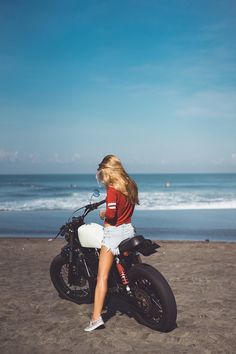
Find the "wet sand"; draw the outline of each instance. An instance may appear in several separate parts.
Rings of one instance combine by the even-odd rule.
[[[105,329],[98,330],[91,333],[84,333],[83,328],[87,325],[93,305],[78,305],[60,298],[51,283],[49,275],[49,266],[54,256],[59,253],[64,241],[60,239],[50,243],[45,239],[6,239],[0,239],[0,282],[1,286],[0,297],[0,354],[13,354],[92,353],[159,353],[163,354],[190,353],[212,354],[219,353],[236,353],[236,273],[235,269],[236,249],[236,243],[177,242],[171,241],[158,243],[162,246],[156,254],[146,258],[142,257],[144,262],[151,264],[163,274],[170,284],[175,295],[178,308],[177,327],[170,333],[159,333],[141,325],[125,313],[125,305],[113,297],[113,308],[119,310],[112,315],[104,314],[107,320]]]

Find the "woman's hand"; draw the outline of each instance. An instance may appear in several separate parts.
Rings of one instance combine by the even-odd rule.
[[[99,213],[100,218],[103,220],[105,219],[105,210],[100,210]]]

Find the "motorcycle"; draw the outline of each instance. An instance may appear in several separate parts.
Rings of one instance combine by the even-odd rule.
[[[137,234],[133,237],[122,241],[119,246],[120,255],[114,256],[114,261],[109,274],[108,285],[108,293],[106,299],[105,304],[109,302],[110,296],[115,295],[121,296],[127,303],[132,312],[134,318],[140,323],[155,330],[162,332],[168,332],[176,327],[176,323],[177,311],[175,298],[171,289],[168,283],[161,273],[152,266],[142,262],[140,255],[148,256],[155,253],[160,246],[156,243]],[[94,299],[99,257],[99,252],[103,235],[103,227],[95,223],[85,224],[85,218],[88,214],[107,201],[102,199],[102,201],[86,205],[76,210],[66,224],[62,226],[54,239],[60,236],[64,237],[67,243],[61,250],[61,253],[56,256],[52,261],[50,267],[50,274],[51,280],[58,293],[61,298],[69,300],[79,304],[86,303],[92,303]],[[83,209],[83,213],[79,216],[74,216],[78,211]],[[94,192],[93,196],[98,196],[98,192]]]

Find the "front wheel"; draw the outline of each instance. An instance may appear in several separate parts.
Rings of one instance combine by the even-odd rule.
[[[134,265],[128,272],[128,277],[132,294],[131,303],[135,311],[134,315],[138,322],[158,331],[164,332],[168,332],[176,327],[176,321],[177,313],[176,302],[172,290],[164,277],[156,269],[149,265],[143,263]]]
[[[56,289],[61,297],[66,299],[80,304],[83,303],[92,303],[92,293],[91,289],[92,287],[90,283],[81,270],[75,265],[71,265],[66,258],[58,254],[53,260],[50,266],[50,276],[53,284]]]

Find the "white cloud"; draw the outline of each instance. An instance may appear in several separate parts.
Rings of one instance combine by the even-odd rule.
[[[64,162],[63,161],[59,155],[58,153],[54,153],[52,157],[49,158],[49,162],[55,163],[59,164]]]
[[[0,149],[0,162],[14,162],[18,160],[19,158],[19,156],[18,151],[9,151],[2,149]]]
[[[181,104],[182,107],[178,110],[177,115],[192,118],[202,118],[225,119],[235,119],[236,105],[236,92],[232,91],[215,91],[204,91],[193,94],[190,98],[185,98]]]
[[[161,165],[168,165],[169,164],[167,160],[163,159],[160,161]]]
[[[34,152],[30,153],[26,153],[22,152],[20,153],[17,151],[9,151],[4,149],[0,149],[0,162],[8,162],[12,163],[16,162],[23,163],[31,163],[33,164],[42,162],[39,154]]]
[[[235,161],[236,163],[236,153],[232,153],[231,157],[233,161]]]
[[[72,155],[71,162],[77,162],[81,159],[81,155],[79,153],[75,153]]]
[[[74,153],[70,155],[66,156],[62,156],[58,153],[54,153],[49,159],[45,156],[41,156],[39,153],[35,152],[27,153],[23,152],[19,153],[18,151],[11,151],[3,149],[0,149],[0,163],[3,162],[13,163],[16,162],[26,164],[24,163],[33,164],[38,164],[47,162],[57,164],[75,164],[79,161],[81,160],[81,155],[78,153]]]
[[[224,164],[225,160],[224,158],[219,157],[219,158],[212,160],[211,163],[216,166],[220,166]]]
[[[81,159],[81,155],[79,153],[75,153],[70,156],[65,156],[67,157],[62,156],[58,153],[54,153],[52,157],[49,158],[49,162],[55,163],[58,164],[71,164],[76,163]]]
[[[40,155],[37,153],[31,153],[29,154],[27,159],[31,160],[29,161],[32,162],[33,164],[37,163],[40,163]]]

